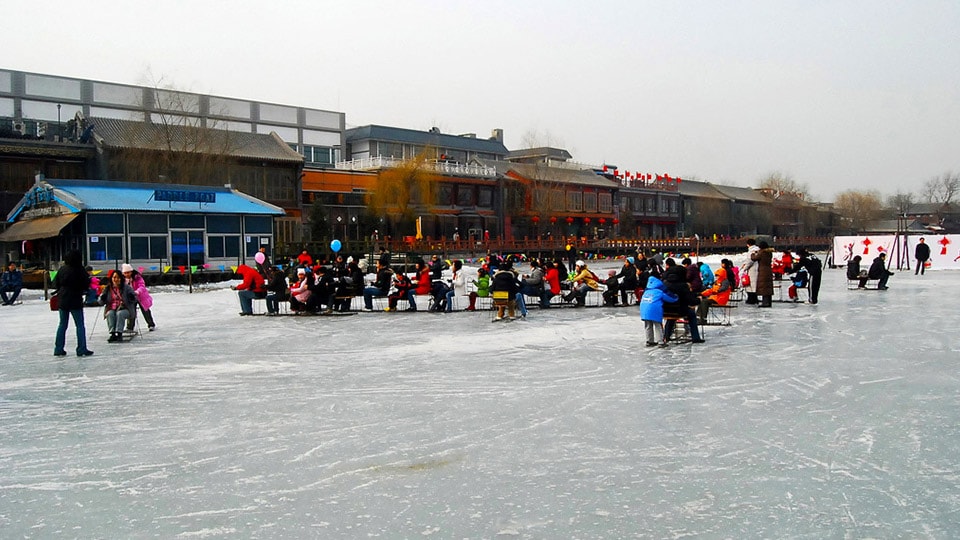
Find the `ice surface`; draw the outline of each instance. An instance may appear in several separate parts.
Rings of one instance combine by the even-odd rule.
[[[776,304],[769,311],[740,305],[730,327],[707,327],[705,344],[646,349],[636,308],[531,310],[527,320],[492,324],[489,312],[449,314],[365,313],[347,317],[239,317],[235,292],[220,287],[196,293],[155,290],[157,330],[129,343],[107,344],[104,321],[97,321],[86,360],[73,356],[74,336],[68,331],[67,358],[52,357],[56,317],[33,293],[19,307],[0,307],[0,529],[4,538],[34,537],[289,538],[845,538],[952,538],[960,535],[960,397],[956,297],[960,272],[898,273],[887,291],[846,291],[842,269],[826,272],[819,305]],[[93,328],[97,310],[86,310],[87,328]]]

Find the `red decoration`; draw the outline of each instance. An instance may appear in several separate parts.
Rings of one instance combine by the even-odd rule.
[[[863,254],[866,255],[870,254],[869,253],[869,247],[871,243],[872,243],[868,237],[862,241],[862,242],[865,247],[864,248]]]
[[[607,165],[603,165],[603,169],[602,169],[604,173],[608,172],[608,167]]]
[[[584,217],[583,220],[584,224],[589,224],[591,221],[592,220],[588,217]]]
[[[620,220],[616,218],[615,217],[612,221],[613,224],[615,225],[619,224]]]
[[[567,217],[566,219],[566,223],[568,224],[572,224],[574,222],[574,218],[570,217]]]
[[[531,219],[534,224],[538,224],[540,220],[539,216],[533,216]]]
[[[550,218],[550,222],[551,224],[555,224],[557,221],[557,217],[555,216],[551,216]]]
[[[606,219],[601,217],[599,220],[599,222],[601,225],[606,223]]]
[[[940,240],[937,242],[940,243],[942,247],[940,255],[947,255],[947,246],[951,243],[949,239],[945,236]]]

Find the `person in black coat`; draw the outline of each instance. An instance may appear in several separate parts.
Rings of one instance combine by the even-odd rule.
[[[915,257],[917,260],[917,267],[915,273],[916,274],[924,275],[925,271],[925,264],[930,258],[930,247],[925,243],[925,239],[921,236],[915,249]]]
[[[66,356],[65,339],[69,318],[73,319],[76,328],[77,342],[76,355],[82,357],[94,354],[87,347],[83,310],[86,293],[90,285],[90,277],[83,266],[80,251],[71,251],[64,257],[64,264],[58,271],[54,281],[55,293],[59,301],[59,324],[56,335],[54,356]]]
[[[495,320],[502,320],[504,316],[505,309],[510,319],[515,319],[516,301],[516,296],[519,291],[519,283],[517,274],[513,272],[512,265],[509,261],[502,263],[497,271],[493,276],[491,283],[491,289],[497,309],[497,315]],[[498,301],[499,292],[506,292],[507,300],[502,302]]]
[[[637,294],[638,286],[638,273],[633,257],[627,257],[622,267],[616,277],[619,278],[620,292],[621,300],[624,305],[629,305],[629,294],[633,294],[639,303],[639,295]]]
[[[798,272],[801,268],[806,269],[810,279],[808,284],[809,300],[809,304],[817,304],[818,300],[818,293],[820,288],[822,275],[822,265],[819,259],[804,248],[800,248],[796,251],[800,257],[791,270],[792,273]]]
[[[664,301],[663,305],[664,313],[682,316],[687,321],[690,328],[692,343],[704,343],[699,332],[698,321],[694,307],[700,304],[699,296],[692,291],[690,285],[686,279],[686,269],[682,266],[677,265],[674,259],[668,257],[665,262],[665,270],[663,274],[663,282],[667,291],[677,296],[677,302],[670,302]],[[675,320],[667,319],[664,326],[664,336],[667,340],[672,334],[676,324]]]
[[[886,253],[880,253],[880,255],[875,258],[868,272],[868,279],[878,279],[878,290],[886,290],[889,288],[886,285],[889,278],[895,273],[886,269]]]

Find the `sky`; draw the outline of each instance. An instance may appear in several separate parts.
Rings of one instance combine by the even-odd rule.
[[[926,180],[960,168],[960,4],[954,0],[876,1],[652,1],[643,0],[450,2],[437,0],[382,1],[168,1],[151,7],[135,2],[88,1],[84,3],[57,1],[4,3],[4,49],[0,67],[128,84],[169,84],[183,90],[344,112],[348,127],[374,124],[489,137],[492,129],[503,128],[507,149],[546,145],[567,148],[578,162],[748,187],[777,172],[805,185],[814,199],[828,201],[846,189],[918,193]]]

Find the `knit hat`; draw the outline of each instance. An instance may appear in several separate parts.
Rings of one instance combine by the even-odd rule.
[[[626,259],[630,264],[634,264],[635,262],[635,261],[634,257],[627,257]]]
[[[121,272],[123,273],[132,272],[135,270],[134,269],[131,264],[125,263],[121,266]]]
[[[581,266],[585,266],[585,265],[584,261],[580,260],[578,260],[577,262],[576,260],[575,266],[579,267]]]

